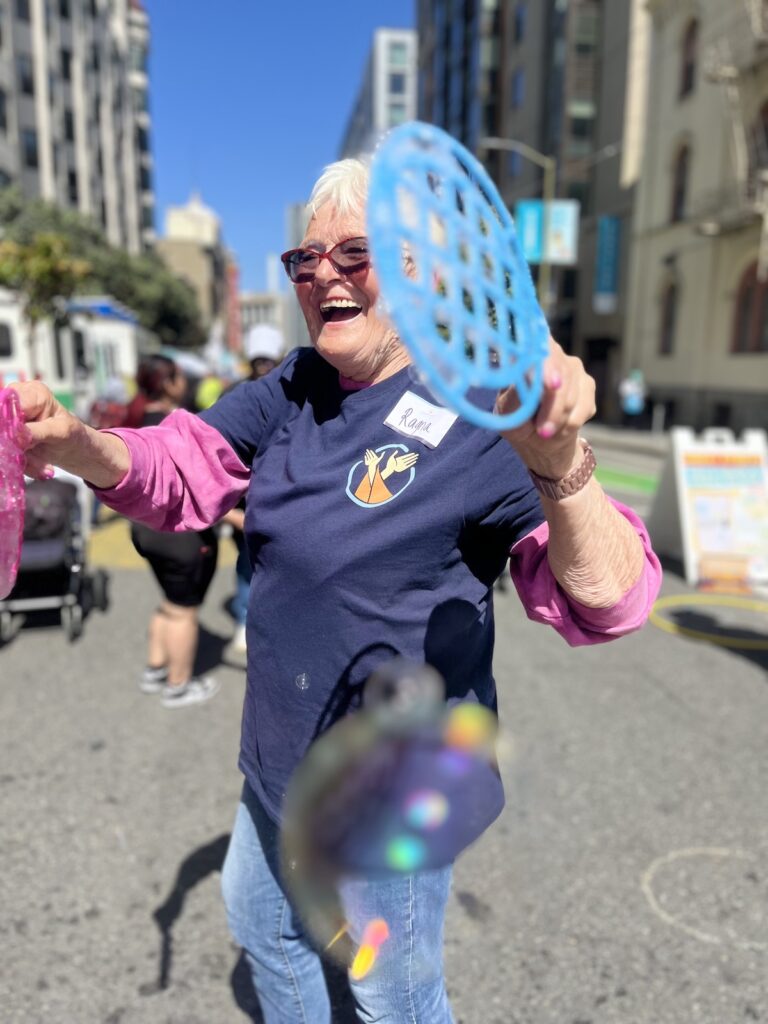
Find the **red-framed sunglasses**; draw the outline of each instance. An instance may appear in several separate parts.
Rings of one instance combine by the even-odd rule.
[[[341,241],[326,252],[321,252],[308,248],[300,248],[289,250],[281,255],[281,260],[288,275],[293,283],[307,283],[312,281],[323,259],[328,259],[336,271],[342,275],[350,275],[367,269],[371,263],[367,237],[355,237]]]

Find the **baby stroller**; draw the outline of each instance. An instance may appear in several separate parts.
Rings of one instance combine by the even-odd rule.
[[[57,471],[57,475],[51,480],[27,480],[25,486],[26,502],[23,541],[18,574],[14,588],[5,600],[0,601],[0,643],[6,643],[13,637],[25,620],[28,612],[60,609],[61,623],[70,642],[80,636],[85,615],[93,606],[103,611],[108,607],[107,576],[101,569],[89,574],[86,570],[85,554],[90,496],[84,484],[78,478]]]

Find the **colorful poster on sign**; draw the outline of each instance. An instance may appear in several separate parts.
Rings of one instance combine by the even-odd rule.
[[[682,452],[682,477],[685,507],[682,515],[689,524],[690,535],[689,540],[696,578],[702,588],[749,590],[768,584],[768,484],[764,457],[759,451],[713,450]]]
[[[578,262],[579,217],[580,205],[578,200],[558,200],[551,203],[549,209],[549,220],[546,233],[546,251],[548,260],[552,265],[573,266]]]

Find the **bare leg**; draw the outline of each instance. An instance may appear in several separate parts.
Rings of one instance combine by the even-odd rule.
[[[164,619],[163,638],[168,668],[168,684],[170,687],[184,685],[192,676],[198,640],[198,609],[179,606],[165,600],[161,606],[161,613]]]
[[[168,662],[168,654],[165,636],[166,617],[159,607],[153,613],[149,623],[148,630],[147,665],[151,668],[157,669],[165,667]]]

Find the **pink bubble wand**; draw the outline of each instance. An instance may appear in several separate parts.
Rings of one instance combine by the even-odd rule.
[[[24,422],[17,394],[10,388],[0,389],[0,599],[7,597],[15,583],[21,554],[25,506],[24,472]]]

